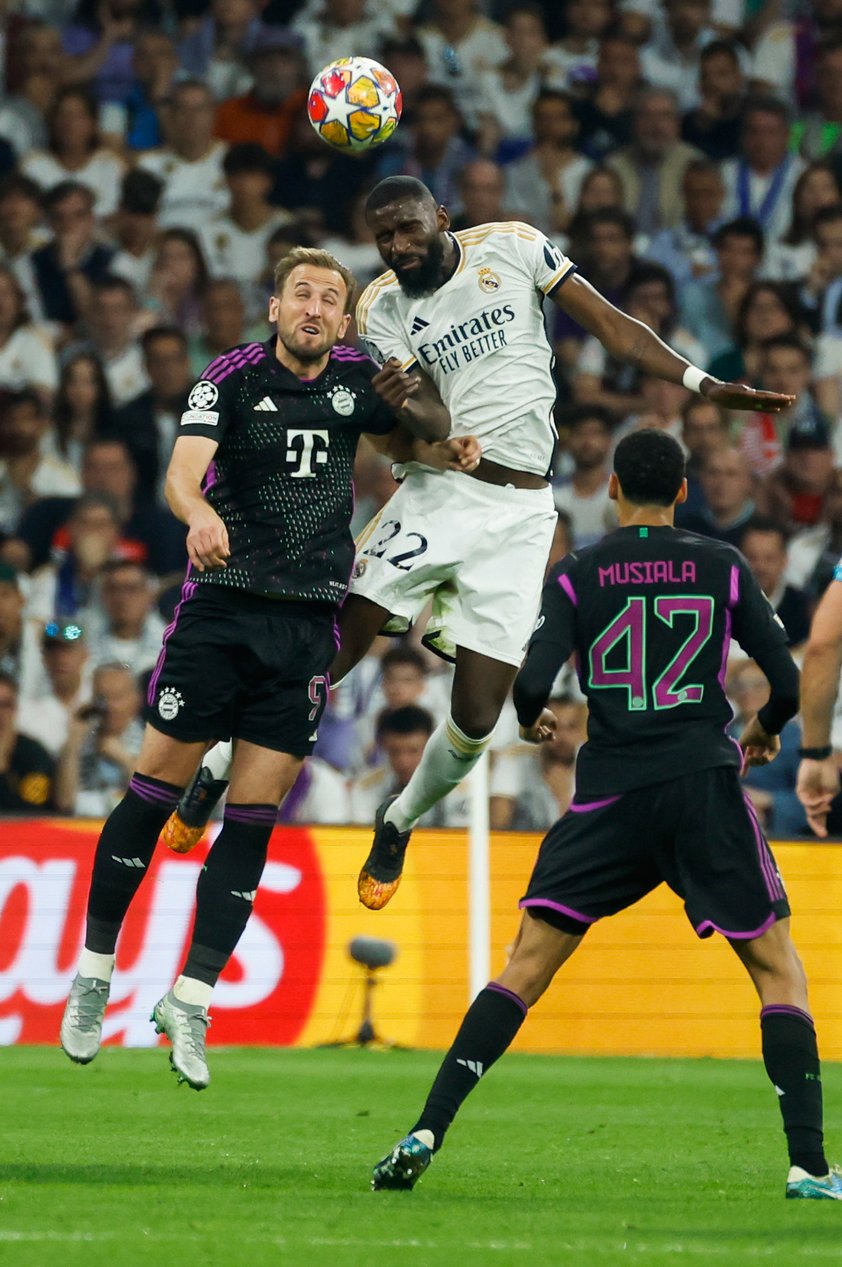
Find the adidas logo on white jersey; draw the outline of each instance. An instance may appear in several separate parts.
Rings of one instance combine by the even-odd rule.
[[[265,396],[253,407],[255,411],[278,412],[278,407],[269,396]]]
[[[428,327],[429,323],[420,316],[416,316],[413,321],[410,331],[411,335],[417,334]]]
[[[478,1079],[483,1075],[483,1065],[481,1062],[470,1060],[466,1060],[458,1057],[456,1063],[457,1063],[465,1067],[475,1074]]]

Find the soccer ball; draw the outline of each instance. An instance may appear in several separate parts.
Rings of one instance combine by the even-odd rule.
[[[402,94],[394,76],[378,62],[365,57],[339,58],[317,74],[310,88],[307,109],[310,122],[317,133],[327,144],[339,150],[351,153],[363,152],[388,140],[397,127],[402,112]]]

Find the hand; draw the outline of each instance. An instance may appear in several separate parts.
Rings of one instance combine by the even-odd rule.
[[[518,727],[521,739],[528,743],[539,744],[551,739],[554,735],[557,728],[557,719],[551,710],[544,708],[536,722],[531,726],[527,727],[523,726]]]
[[[118,735],[101,736],[98,746],[99,753],[104,757],[125,770],[131,772],[136,762],[136,757],[128,752]]]
[[[208,504],[204,503],[192,513],[189,520],[189,529],[186,542],[189,559],[198,572],[203,572],[208,569],[227,567],[226,560],[230,555],[230,547],[227,529],[222,519]]]
[[[827,816],[831,803],[840,790],[840,773],[835,757],[831,756],[823,760],[802,759],[799,766],[797,778],[796,793],[805,810],[808,824],[817,836],[824,838],[827,836]]]
[[[748,411],[778,413],[792,406],[796,398],[792,395],[787,395],[755,389],[739,383],[724,383],[714,379],[708,379],[709,386],[702,385],[702,394],[713,403],[725,409]]]
[[[766,765],[774,759],[780,751],[781,745],[779,736],[767,735],[756,716],[746,727],[739,740],[739,745],[742,751],[743,758],[740,774],[743,778],[750,768]]]
[[[431,443],[421,440],[414,441],[413,450],[414,457],[420,462],[440,470],[452,470],[465,473],[475,470],[482,456],[481,444],[475,436],[461,436]]]
[[[372,384],[379,395],[389,407],[397,412],[407,404],[420,388],[421,382],[419,377],[408,374],[401,369],[400,362],[395,358],[390,358],[379,372],[372,380]]]
[[[77,228],[55,236],[55,247],[57,259],[61,270],[66,272],[77,268],[83,260],[91,244],[89,228],[86,223],[81,229]]]

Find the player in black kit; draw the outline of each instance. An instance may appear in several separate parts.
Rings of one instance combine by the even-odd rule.
[[[557,672],[574,651],[589,706],[588,738],[577,759],[575,800],[544,840],[522,905],[524,915],[510,961],[500,976],[476,997],[441,1067],[417,1124],[373,1170],[373,1188],[411,1188],[429,1164],[463,1100],[514,1039],[526,1015],[594,922],[629,906],[664,881],[677,893],[698,936],[724,934],[745,966],[760,997],[762,1049],[766,1070],[779,1096],[790,1161],[786,1197],[842,1200],[842,1179],[824,1159],[819,1058],[803,968],[790,938],[789,905],[772,855],[738,779],[742,769],[771,760],[780,748],[778,733],[798,708],[798,672],[786,648],[786,636],[738,550],[673,527],[675,505],[687,497],[683,454],[678,444],[664,432],[642,430],[619,443],[609,489],[618,506],[620,529],[553,568],[545,586],[541,615],[513,690],[523,737],[537,743],[550,735],[552,714],[544,708]],[[724,692],[724,672],[732,636],[759,663],[771,685],[771,698],[743,733],[739,747],[724,734],[732,713]]]
[[[297,249],[278,266],[269,312],[278,337],[234,348],[214,360],[191,392],[167,475],[167,499],[175,514],[188,525],[187,546],[191,566],[149,685],[146,735],[129,789],[104,826],[96,852],[89,898],[85,946],[61,1026],[61,1044],[71,1059],[87,1064],[98,1052],[119,930],[150,861],[161,829],[210,741],[233,736],[237,744],[225,820],[198,882],[195,925],[183,973],[154,1010],[152,1019],[174,1044],[171,1059],[179,1078],[199,1090],[209,1082],[204,1043],[211,992],[249,919],[278,808],[316,739],[337,644],[335,614],[346,591],[355,552],[350,530],[353,461],[361,433],[392,434],[397,416],[381,397],[384,375],[405,427],[396,443],[415,452],[413,435],[433,440],[449,434],[448,412],[425,386],[387,366],[380,374],[380,395],[372,381],[378,368],[364,355],[337,343],[348,327],[354,282],[349,270],[326,253]]]

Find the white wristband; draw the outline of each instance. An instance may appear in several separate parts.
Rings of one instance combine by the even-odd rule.
[[[688,365],[684,373],[682,381],[684,386],[689,390],[697,394],[701,394],[701,383],[709,376],[707,373],[692,365]]]

